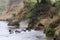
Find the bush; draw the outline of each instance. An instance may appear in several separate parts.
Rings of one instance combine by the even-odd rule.
[[[47,37],[54,37],[55,31],[53,28],[49,27],[47,27],[45,32]]]

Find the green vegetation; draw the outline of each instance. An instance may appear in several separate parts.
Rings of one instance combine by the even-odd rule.
[[[39,19],[46,17],[47,15],[45,14],[49,14],[47,12],[49,11],[51,4],[49,1],[44,1],[42,0],[40,3],[38,0],[36,4],[35,2],[35,4],[31,10],[30,9],[30,13],[28,13],[28,17],[30,21],[29,20],[29,24],[32,24],[30,25],[29,26],[28,28],[34,28],[36,24],[41,20]]]
[[[56,11],[58,14],[59,16],[60,12],[60,0],[56,2]]]
[[[5,9],[6,5],[4,4],[0,4],[0,12],[1,12]]]
[[[7,6],[7,2],[3,2],[1,3],[0,4],[0,13],[2,13],[5,9]]]
[[[30,21],[29,21],[28,29],[31,29],[34,28],[35,26],[40,21],[40,19],[46,18],[47,16],[48,18],[52,18],[50,21],[52,22],[49,24],[49,27],[46,28],[46,32],[45,32],[47,37],[55,37],[55,33],[56,31],[55,30],[56,27],[60,24],[59,22],[56,22],[57,21],[59,20],[59,17],[60,15],[59,14],[60,14],[60,9],[59,8],[60,8],[60,1],[57,1],[56,3],[53,4],[51,4],[51,2],[49,1],[42,0],[41,2],[37,1],[37,3],[33,6],[33,8],[31,9],[30,13],[28,13],[28,17]],[[57,16],[57,20],[56,19],[54,16]],[[53,26],[50,25],[52,23]],[[59,16],[57,16],[58,14]],[[54,23],[55,21],[56,23]],[[55,8],[53,9],[53,8]],[[55,11],[54,10],[55,9]],[[51,12],[49,13],[49,12]],[[51,16],[51,15],[53,15]],[[57,25],[57,24],[59,24]],[[57,26],[56,25],[57,25]]]
[[[46,33],[45,31],[47,37],[54,37],[55,33],[55,30],[53,28],[49,27],[47,27],[46,29]]]

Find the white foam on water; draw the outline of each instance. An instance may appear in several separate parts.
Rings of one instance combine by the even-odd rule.
[[[8,22],[4,21],[0,21],[0,35],[2,35],[9,34],[8,29],[8,25],[7,27]]]
[[[23,32],[15,34],[16,33],[10,34],[9,35],[8,28],[8,24],[7,26],[8,22],[2,21],[0,21],[0,40],[46,40],[44,39],[45,37],[45,33],[44,35],[43,31],[36,31],[34,30]],[[23,24],[22,23],[22,25],[23,25]]]

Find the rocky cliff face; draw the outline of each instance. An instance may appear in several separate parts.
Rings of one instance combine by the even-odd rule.
[[[0,0],[0,16],[1,14],[5,9],[8,3],[8,0]]]
[[[21,8],[22,9],[24,7],[23,0],[9,0],[9,1],[8,5],[6,9],[2,14],[0,17],[1,21],[2,20],[10,19],[12,16],[12,14],[15,14],[19,12]]]
[[[23,0],[5,0],[8,1],[9,1],[6,9],[2,14],[0,17],[0,20],[4,20],[12,18],[12,14],[16,14],[19,13],[20,9],[22,9],[24,7]],[[0,4],[1,2],[5,2],[6,1],[4,0],[0,0]],[[55,2],[55,0],[52,0],[52,2]],[[21,15],[23,15],[22,13]],[[26,11],[26,8],[25,9]]]
[[[7,9],[7,13],[11,12],[16,13],[19,9],[20,8],[23,6],[23,0],[9,0],[8,8]]]

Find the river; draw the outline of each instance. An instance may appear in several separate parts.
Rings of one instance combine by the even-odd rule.
[[[9,34],[9,30],[8,26],[9,28],[8,23],[7,21],[0,21],[0,40],[46,40],[45,37],[45,33],[44,35],[43,31],[39,31],[31,30],[30,32],[28,31],[24,32],[22,31],[21,33],[15,34],[17,33]],[[26,22],[22,21],[20,24],[22,28],[25,28],[25,25],[27,28],[27,22],[25,21]]]

